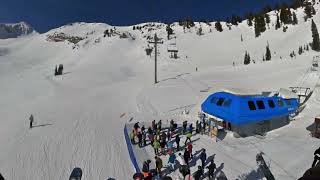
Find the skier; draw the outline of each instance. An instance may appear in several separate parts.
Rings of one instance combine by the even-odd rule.
[[[159,127],[157,128],[161,130],[162,124],[162,120],[159,120],[157,126]]]
[[[320,162],[320,146],[314,153],[314,160],[312,164],[312,167],[315,167],[317,164],[319,160]]]
[[[146,146],[146,132],[142,131],[142,143],[143,145],[142,144],[143,147]]]
[[[55,68],[55,72],[54,75],[57,76],[58,74],[58,69],[56,64]]]
[[[186,135],[186,136],[185,144],[186,146],[188,139],[191,144],[192,140],[191,142],[192,133],[190,132],[189,131]]]
[[[205,163],[207,158],[206,151],[207,150],[203,149],[200,155],[201,165],[202,163],[202,169],[206,168],[205,167]]]
[[[196,124],[196,133],[199,133],[199,121],[197,119]]]
[[[163,166],[163,163],[161,159],[157,156],[155,156],[156,168],[158,174],[161,178],[161,170]]]
[[[198,166],[198,170],[194,173],[193,178],[194,176],[194,180],[200,180],[200,179],[203,174],[203,170],[201,166]]]
[[[175,140],[177,147],[177,151],[180,151],[180,138],[178,133],[175,138]]]
[[[193,129],[193,125],[192,122],[189,126],[188,131],[192,133]]]
[[[161,150],[161,154],[164,155],[165,155],[165,151],[166,141],[163,141],[163,139],[160,143]]]
[[[157,129],[156,126],[155,120],[153,120],[152,123],[152,129],[155,130]]]
[[[188,166],[189,168],[189,163],[190,155],[189,151],[186,149],[185,148],[184,155],[184,160],[185,162]]]
[[[140,122],[136,122],[134,125],[135,136],[136,135],[138,134],[138,129],[140,128],[139,123]]]
[[[144,132],[145,131],[145,127],[144,124],[141,128],[141,131]]]
[[[151,145],[153,145],[154,141],[154,137],[153,133],[149,133],[148,135],[148,139],[149,139]]]
[[[155,154],[156,156],[159,152],[160,144],[158,140],[155,140],[153,144],[153,146]]]
[[[193,156],[192,152],[193,148],[192,143],[189,143],[187,147],[189,153],[191,158],[193,158]]]
[[[185,163],[184,158],[181,153],[179,153],[177,158],[175,159],[179,162],[180,166],[186,165],[186,161]]]
[[[188,166],[186,165],[182,165],[184,166],[181,166],[179,170],[183,177],[183,180],[185,180],[185,178],[188,174],[189,176],[189,180],[190,178],[190,170]]]
[[[161,137],[161,141],[164,141],[165,143],[166,140],[167,135],[166,134],[163,130]]]
[[[170,129],[168,129],[167,132],[167,141],[170,141],[171,139],[170,133]]]
[[[173,152],[169,157],[168,162],[168,166],[171,167],[171,172],[173,172],[175,167],[175,164],[176,156]]]
[[[184,121],[183,124],[183,134],[185,134],[187,127],[187,121]]]
[[[214,172],[216,168],[216,164],[215,164],[213,159],[212,159],[210,164],[211,165],[207,166],[208,171],[208,175],[209,179],[214,177]]]
[[[149,173],[150,169],[150,165],[151,161],[149,160],[145,161],[143,163],[142,171],[144,175],[145,178],[149,176],[150,174]]]
[[[168,151],[172,151],[173,149],[173,143],[170,141],[167,142],[167,147]]]
[[[135,144],[135,133],[133,129],[129,136],[132,144]]]
[[[30,124],[29,128],[31,129],[33,126],[34,118],[32,114],[31,115],[29,118]]]
[[[137,135],[138,139],[138,144],[141,149],[142,146],[142,133],[140,132],[139,131]]]

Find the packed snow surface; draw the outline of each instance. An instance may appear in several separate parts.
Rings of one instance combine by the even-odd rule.
[[[224,32],[218,32],[211,26],[198,22],[195,27],[185,30],[176,23],[173,28],[176,38],[167,41],[165,26],[155,22],[154,30],[148,31],[148,27],[135,31],[132,27],[116,27],[114,36],[104,38],[104,31],[115,27],[99,23],[75,23],[52,30],[44,34],[32,34],[19,38],[0,40],[0,116],[0,173],[7,179],[24,179],[29,180],[52,179],[68,179],[73,167],[81,167],[83,171],[83,179],[129,179],[134,172],[123,135],[123,127],[129,120],[150,123],[153,119],[160,120],[174,119],[180,123],[184,120],[195,121],[201,104],[209,94],[221,89],[253,89],[260,92],[274,91],[292,86],[310,87],[314,91],[303,112],[287,126],[268,133],[264,139],[253,137],[237,139],[230,134],[221,142],[216,142],[211,138],[204,136],[194,143],[195,151],[205,147],[209,156],[214,154],[217,167],[223,163],[223,171],[230,180],[254,174],[257,167],[254,156],[261,150],[265,152],[267,161],[276,179],[297,179],[311,166],[314,150],[320,146],[319,140],[312,138],[306,128],[312,124],[315,116],[319,115],[320,96],[319,75],[318,71],[311,71],[312,57],[320,54],[310,50],[293,58],[288,55],[294,50],[296,54],[299,47],[311,42],[310,19],[304,23],[302,9],[298,9],[299,24],[295,26],[290,25],[286,33],[281,30],[274,30],[275,15],[270,12],[272,21],[270,28],[258,38],[254,38],[254,30],[244,22],[229,29],[223,24]],[[144,49],[148,46],[147,36],[156,33],[165,43],[159,45],[158,68],[158,83],[154,85],[154,54],[147,56]],[[64,33],[65,41],[56,42],[48,41],[48,36],[55,33]],[[166,49],[176,43],[179,59],[171,59]],[[268,43],[272,53],[272,61],[263,62],[262,58]],[[54,69],[57,64],[64,64],[64,76],[53,76]],[[256,62],[245,66],[242,61],[246,50]],[[32,113],[35,120],[35,127],[29,130],[29,117]],[[195,33],[201,25],[204,34],[200,36]],[[316,24],[320,27],[320,19],[318,15],[313,18]],[[71,43],[76,36],[84,39],[77,43]],[[124,33],[129,38],[118,38]],[[151,151],[145,154],[153,158]],[[190,114],[181,114],[187,110]],[[316,5],[317,13],[320,6]],[[239,39],[242,34],[243,42]]]

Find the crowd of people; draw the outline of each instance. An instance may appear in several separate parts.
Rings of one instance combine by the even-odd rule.
[[[140,128],[139,122],[135,123],[132,131],[129,135],[132,145],[137,145],[141,148],[151,144],[155,154],[154,160],[156,169],[150,169],[151,160],[147,160],[143,162],[142,171],[140,178],[147,179],[151,179],[155,177],[161,178],[170,178],[167,176],[165,176],[178,169],[184,179],[188,176],[193,176],[193,179],[197,180],[201,179],[204,174],[205,169],[208,169],[207,174],[209,178],[214,176],[216,165],[213,159],[210,160],[207,158],[206,149],[203,149],[197,152],[198,157],[196,158],[201,160],[201,165],[199,165],[197,171],[191,174],[190,169],[190,162],[194,159],[195,153],[193,153],[193,143],[192,139],[193,133],[205,133],[206,128],[207,124],[204,118],[201,122],[197,121],[194,128],[191,122],[188,127],[188,121],[183,121],[182,127],[178,128],[178,126],[172,119],[170,122],[170,126],[166,128],[163,128],[161,119],[157,122],[153,120],[150,127],[146,128],[143,124]],[[166,157],[164,156],[168,155],[167,165],[164,171],[163,161],[160,156]],[[184,135],[185,137],[184,146],[181,146],[180,140]],[[206,162],[209,161],[207,168],[206,166]]]

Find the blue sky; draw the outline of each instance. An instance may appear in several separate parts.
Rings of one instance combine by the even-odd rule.
[[[150,21],[172,22],[177,21],[185,17],[191,17],[195,20],[200,20],[204,19],[213,20],[222,20],[229,17],[233,14],[237,14],[241,15],[250,11],[256,11],[267,5],[274,5],[283,2],[291,2],[291,0],[0,0],[0,22],[4,23],[25,21],[32,25],[38,32],[45,32],[51,29],[68,23],[81,21],[86,22],[102,22],[114,25],[130,25]]]

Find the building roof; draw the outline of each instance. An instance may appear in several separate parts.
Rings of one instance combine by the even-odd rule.
[[[242,125],[271,119],[277,117],[286,116],[296,111],[298,107],[298,103],[297,99],[290,99],[286,100],[281,97],[275,96],[267,96],[259,95],[235,94],[223,91],[212,94],[202,103],[201,108],[203,112],[227,121],[233,124],[238,125]]]

